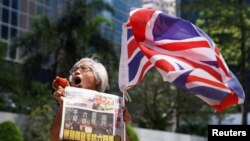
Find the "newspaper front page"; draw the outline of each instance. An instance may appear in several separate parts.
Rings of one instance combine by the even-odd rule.
[[[65,90],[66,96],[63,104],[62,119],[60,134],[60,139],[64,141],[124,141],[125,137],[124,138],[125,132],[125,126],[123,120],[123,115],[122,108],[124,104],[123,98],[116,95],[109,94],[81,88],[70,87],[66,87]]]

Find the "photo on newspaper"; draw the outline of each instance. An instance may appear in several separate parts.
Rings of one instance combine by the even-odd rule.
[[[123,116],[122,107],[124,106],[124,102],[122,97],[113,94],[103,93],[91,90],[80,88],[70,87],[66,87],[65,90],[66,96],[64,100],[63,106],[61,127],[60,134],[60,139],[64,141],[124,141],[125,137],[124,138],[125,132],[125,125],[123,120]]]

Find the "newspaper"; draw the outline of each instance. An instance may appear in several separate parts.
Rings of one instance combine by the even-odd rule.
[[[64,141],[73,141],[71,140],[78,141],[125,141],[125,125],[123,119],[123,115],[122,108],[124,104],[123,98],[116,95],[109,94],[81,88],[70,87],[66,87],[65,90],[66,96],[64,100],[63,106],[61,127],[60,132],[60,139]]]

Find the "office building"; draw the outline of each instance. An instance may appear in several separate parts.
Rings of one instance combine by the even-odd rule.
[[[108,3],[113,6],[114,10],[114,14],[108,13],[107,11],[103,11],[103,14],[106,18],[111,19],[116,29],[112,30],[108,27],[104,27],[103,31],[102,31],[106,38],[112,41],[115,45],[117,50],[116,50],[118,54],[120,53],[121,41],[122,29],[122,25],[127,22],[129,16],[129,12],[134,8],[140,8],[142,5],[141,0],[104,0]]]
[[[4,55],[6,60],[17,62],[21,62],[20,51],[19,49],[11,49],[10,47],[12,40],[17,37],[21,36],[25,33],[31,31],[32,22],[33,18],[38,15],[46,15],[49,17],[54,17],[50,19],[55,20],[63,14],[68,5],[74,2],[74,0],[0,0],[0,51],[5,53]],[[105,37],[115,43],[118,54],[120,50],[121,38],[121,34],[122,24],[126,22],[129,15],[130,9],[134,7],[141,7],[141,0],[103,0],[108,3],[114,7],[114,14],[104,11],[101,12],[105,17],[109,19],[113,22],[115,26],[114,30],[104,26],[102,32]]]
[[[12,39],[14,39],[17,37],[21,36],[27,32],[31,30],[32,22],[33,18],[37,15],[46,15],[50,17],[55,17],[59,16],[55,14],[59,13],[54,11],[57,10],[59,11],[61,5],[58,5],[59,0],[0,0],[0,51],[5,53],[4,55],[6,60],[12,60],[10,61],[20,62],[21,60],[20,56],[19,49],[11,49],[10,47]]]
[[[176,5],[176,0],[142,0],[143,4],[143,6],[141,7],[148,8],[158,10],[160,10],[170,15],[176,16],[177,14],[176,9],[177,3]]]

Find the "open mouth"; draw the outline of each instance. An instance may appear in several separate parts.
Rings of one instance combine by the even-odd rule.
[[[75,77],[74,80],[75,85],[79,85],[81,83],[81,79],[79,77]]]

